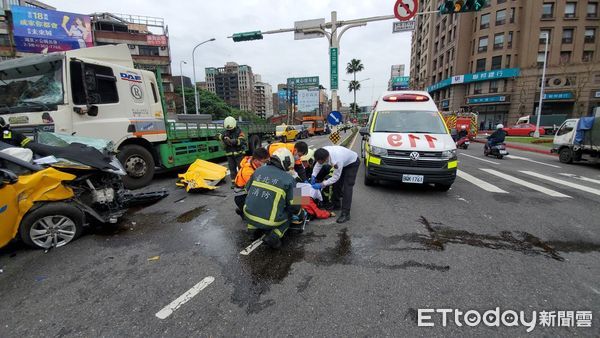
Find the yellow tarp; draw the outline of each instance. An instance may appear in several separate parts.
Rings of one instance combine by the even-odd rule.
[[[206,189],[213,190],[217,188],[216,184],[224,178],[227,174],[227,168],[223,166],[210,162],[198,159],[193,163],[190,166],[184,174],[179,175],[179,181],[177,182],[177,186],[186,187],[186,191],[201,189]]]

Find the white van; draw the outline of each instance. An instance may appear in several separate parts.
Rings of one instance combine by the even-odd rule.
[[[362,154],[366,165],[364,181],[366,185],[372,185],[378,180],[398,181],[411,184],[434,184],[436,188],[442,191],[447,191],[455,181],[458,163],[457,158],[456,146],[441,115],[431,97],[427,92],[415,91],[385,92],[377,102],[366,126],[361,129],[362,141]]]

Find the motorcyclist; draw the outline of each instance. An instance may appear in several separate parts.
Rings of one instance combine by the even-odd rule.
[[[238,167],[246,150],[246,136],[242,130],[237,126],[237,122],[235,118],[231,116],[225,117],[224,123],[225,131],[221,134],[217,135],[218,139],[223,142],[230,172],[230,176],[232,183],[232,189],[235,185],[233,183],[237,174]]]
[[[269,162],[256,170],[246,185],[247,196],[243,210],[249,233],[264,232],[265,236],[263,240],[266,244],[274,248],[279,248],[281,244],[281,239],[290,226],[290,223],[298,222],[301,217],[305,217],[306,214],[301,207],[300,201],[296,202],[293,194],[296,183],[293,177],[287,172],[293,169],[295,160],[291,152],[286,148],[279,148],[271,157]]]
[[[506,132],[502,129],[504,128],[503,124],[498,124],[496,127],[496,131],[489,136],[488,135],[488,140],[487,144],[488,148],[490,148],[498,144],[504,143],[506,135]]]
[[[468,132],[466,126],[462,124],[461,129],[458,133],[458,140],[462,139],[463,138],[468,136]]]

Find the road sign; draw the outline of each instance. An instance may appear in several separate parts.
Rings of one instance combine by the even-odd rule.
[[[338,48],[330,48],[330,89],[333,90],[337,90],[338,88]]]
[[[303,89],[318,88],[320,84],[318,76],[314,76],[312,77],[308,77],[288,78],[287,81],[287,85],[289,89],[299,90]]]
[[[263,37],[261,31],[251,31],[253,32],[234,33],[232,37],[234,42],[247,41],[263,39]]]
[[[416,15],[418,8],[418,4],[417,0],[397,0],[394,7],[394,15],[401,21],[408,21]]]
[[[324,18],[320,19],[317,19],[301,21],[296,21],[294,24],[295,31],[294,36],[294,40],[311,39],[316,38],[320,38],[324,37],[324,34],[320,32],[315,32],[305,33],[301,31],[304,29],[324,26],[325,22]]]
[[[329,139],[332,143],[337,145],[340,141],[340,136],[339,131],[336,131],[330,134]]]
[[[415,27],[415,22],[414,20],[411,20],[407,21],[401,21],[393,22],[393,33],[396,33],[408,31],[413,31]]]
[[[341,122],[342,124],[342,116],[340,112],[336,111],[332,111],[328,116],[327,119],[328,123],[334,126],[339,125]]]

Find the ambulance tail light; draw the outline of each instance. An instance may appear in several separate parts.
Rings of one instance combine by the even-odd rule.
[[[383,101],[388,102],[424,102],[429,101],[429,97],[425,95],[415,94],[391,94],[383,97]]]

